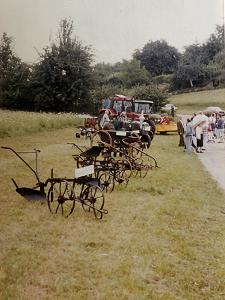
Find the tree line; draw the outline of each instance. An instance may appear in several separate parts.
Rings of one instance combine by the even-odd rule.
[[[0,107],[18,110],[65,112],[95,112],[97,100],[115,94],[125,94],[132,97],[153,100],[155,112],[166,102],[167,92],[182,89],[206,86],[210,84],[214,86],[223,86],[225,82],[223,71],[225,67],[225,56],[223,40],[224,34],[222,26],[217,26],[216,30],[204,44],[194,44],[186,47],[184,52],[180,53],[176,48],[171,46],[165,40],[150,41],[141,49],[135,50],[131,60],[124,60],[115,64],[101,63],[93,64],[94,55],[91,47],[84,45],[74,33],[73,21],[66,19],[62,19],[55,40],[39,52],[39,61],[34,64],[26,64],[14,53],[13,38],[3,33],[0,43]]]

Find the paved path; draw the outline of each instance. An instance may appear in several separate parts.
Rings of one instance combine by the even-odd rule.
[[[214,142],[216,143],[209,142],[211,143],[207,143],[207,150],[203,153],[199,153],[198,156],[200,160],[204,166],[207,170],[218,183],[222,189],[224,189],[225,192],[225,143],[220,143]]]

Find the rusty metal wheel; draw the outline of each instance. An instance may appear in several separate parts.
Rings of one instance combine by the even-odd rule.
[[[135,160],[135,174],[136,172],[135,176],[139,176],[138,175],[142,178],[146,177],[147,174],[149,169],[149,166],[145,164],[142,158],[139,158]]]
[[[114,181],[113,175],[109,172],[111,171],[104,171],[101,175],[100,173],[99,179],[103,187],[103,189],[106,193],[107,192],[111,193],[114,189],[115,184]]]
[[[65,180],[58,182],[53,182],[50,187],[48,191],[47,197],[48,205],[50,212],[53,214],[61,213],[64,217],[68,217],[73,211],[75,206],[75,196],[74,192],[73,185]]]
[[[112,139],[108,131],[104,130],[100,130],[98,131],[97,131],[92,135],[91,140],[91,147],[93,146],[97,146],[102,145],[106,147],[112,146]]]
[[[94,185],[92,186],[87,186],[86,188],[81,195],[81,200],[82,206],[85,211],[91,211],[91,209],[94,213],[96,218],[101,219],[102,219],[103,215],[104,212],[105,214],[105,211],[103,210],[105,199],[103,191],[99,186]]]
[[[115,179],[119,184],[123,184],[127,185],[131,176],[132,172],[132,167],[130,162],[128,161],[130,160],[123,159],[121,160],[119,160],[115,161]]]

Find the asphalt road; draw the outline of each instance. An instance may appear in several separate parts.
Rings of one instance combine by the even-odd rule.
[[[215,143],[211,142],[207,143],[205,152],[197,154],[200,160],[206,169],[212,176],[217,182],[221,188],[225,191],[225,143],[219,143],[216,141]]]

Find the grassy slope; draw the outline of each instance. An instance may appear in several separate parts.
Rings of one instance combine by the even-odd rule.
[[[59,216],[55,217],[50,214],[46,205],[28,203],[15,193],[10,179],[13,175],[21,186],[23,182],[31,182],[31,178],[26,178],[25,168],[7,151],[0,151],[1,180],[0,259],[0,299],[166,299],[224,299],[225,291],[224,281],[225,273],[225,241],[224,236],[225,224],[224,215],[220,212],[224,205],[224,195],[203,169],[196,156],[186,155],[178,146],[178,138],[177,135],[157,136],[152,146],[151,152],[158,160],[161,168],[150,172],[145,179],[132,179],[127,188],[117,188],[115,192],[106,196],[105,208],[110,211],[102,221],[95,220],[93,215],[83,212],[78,203],[72,216],[65,220]],[[48,133],[38,134],[21,138],[10,138],[0,139],[0,145],[14,146],[18,149],[40,148],[41,169],[44,179],[48,176],[53,165],[56,175],[72,176],[74,165],[71,158],[72,150],[66,143],[73,141],[74,134],[71,128]]]
[[[76,125],[80,125],[82,121],[79,117],[72,113],[60,113],[56,114],[50,113],[25,112],[21,111],[16,111],[4,110],[0,109],[0,137],[10,137],[23,136],[27,134],[33,134],[31,133],[42,132],[48,130],[54,130],[62,128],[74,126]]]
[[[209,106],[218,106],[225,110],[225,89],[214,89],[216,90],[211,90],[198,92],[188,93],[178,95],[174,95],[169,98],[169,103],[174,103],[177,107],[178,105],[178,113],[181,114],[191,114],[194,112],[206,109]]]

